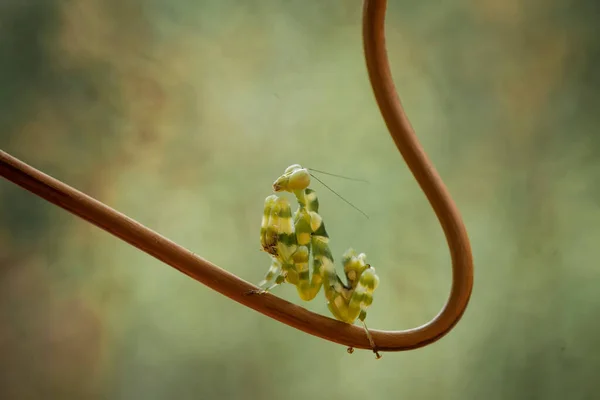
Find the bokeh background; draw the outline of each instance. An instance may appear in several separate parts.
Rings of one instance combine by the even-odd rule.
[[[443,2],[390,1],[387,23],[388,47],[398,90],[416,131],[459,205],[471,237],[477,267],[472,301],[461,323],[442,341],[417,351],[385,354],[378,362],[367,350],[348,355],[344,347],[301,333],[231,301],[100,230],[8,182],[0,180],[0,399],[382,399],[595,399],[600,391],[600,194],[599,77],[599,5],[595,0],[463,0]],[[337,259],[349,245],[366,253],[382,279],[367,320],[374,329],[407,329],[426,322],[438,312],[448,295],[450,276],[448,249],[436,219],[387,134],[369,86],[362,53],[360,1],[193,0],[40,0],[0,2],[0,148],[102,201],[248,281],[259,282],[269,265],[268,257],[259,250],[258,235],[263,203],[273,180],[292,163],[369,180],[369,184],[322,177],[335,190],[371,216],[368,220],[315,182]],[[277,294],[301,304],[293,287],[281,287]],[[322,295],[305,307],[327,314]]]

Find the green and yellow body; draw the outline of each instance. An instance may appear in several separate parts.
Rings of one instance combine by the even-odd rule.
[[[261,248],[271,256],[271,265],[264,279],[259,284],[265,293],[280,284],[286,282],[295,285],[301,299],[308,301],[314,299],[323,286],[329,310],[335,318],[346,323],[353,323],[357,318],[361,321],[375,351],[375,347],[364,321],[367,314],[367,308],[372,304],[374,291],[378,285],[379,279],[373,267],[366,263],[366,255],[362,253],[358,254],[352,249],[347,250],[342,258],[345,278],[345,283],[336,273],[334,262],[329,246],[329,238],[322,218],[319,214],[319,204],[316,192],[308,187],[310,183],[310,174],[308,170],[296,164],[289,167],[273,184],[273,191],[278,192],[286,191],[294,194],[298,203],[298,210],[293,215],[288,200],[274,194],[266,197],[260,233]]]

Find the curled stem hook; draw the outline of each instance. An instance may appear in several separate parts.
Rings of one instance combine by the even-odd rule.
[[[459,212],[446,187],[419,142],[399,100],[391,74],[385,43],[385,26],[386,0],[365,0],[363,8],[363,41],[366,63],[371,84],[379,107],[390,134],[408,166],[430,203],[443,229],[449,247],[452,263],[452,284],[449,298],[444,307],[434,319],[422,326],[408,331],[396,332],[386,332],[386,342],[393,342],[397,350],[402,350],[421,347],[439,339],[449,332],[461,318],[468,304],[472,290],[473,280],[473,264],[471,248],[466,230]],[[373,335],[378,347],[381,342],[379,335]]]
[[[115,210],[58,180],[53,178],[0,150],[0,175],[42,198],[82,218],[235,301],[295,328],[330,341],[354,348],[372,349],[362,327],[347,324],[312,312],[270,294],[259,296],[244,295],[257,287],[224,270]],[[470,296],[473,278],[472,256],[466,231],[459,214],[444,185],[419,144],[398,100],[389,69],[384,40],[384,23],[386,0],[367,0],[364,4],[364,23],[363,28],[365,52],[369,74],[376,98],[391,135],[400,151],[431,204],[446,234],[452,259],[453,277],[450,297],[443,309],[432,321],[420,327],[404,331],[392,331],[370,330],[379,351],[400,351],[422,347],[439,339],[452,329],[464,312]]]

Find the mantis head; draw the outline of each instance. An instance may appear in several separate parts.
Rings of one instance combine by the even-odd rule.
[[[284,174],[277,179],[273,184],[273,191],[278,192],[283,191],[292,192],[306,189],[310,184],[310,174],[308,169],[301,167],[298,163],[290,166],[285,170]]]

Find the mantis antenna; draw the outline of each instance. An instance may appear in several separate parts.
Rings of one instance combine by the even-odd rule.
[[[369,219],[369,216],[364,212],[356,206],[342,196],[326,184],[320,179],[311,173],[310,176],[312,177],[333,193],[335,195],[353,208],[360,213],[366,218]],[[352,178],[342,177],[344,176],[329,174],[333,176],[337,176],[341,178],[351,179]]]
[[[329,318],[312,312],[270,294],[262,296],[247,296],[247,292],[258,288],[162,236],[123,214],[0,150],[0,175],[42,198],[82,218],[235,301],[288,325],[318,337],[350,347],[368,349],[372,347],[362,328]],[[446,236],[452,261],[452,284],[449,298],[439,314],[423,326],[403,331],[370,330],[379,351],[402,351],[422,347],[434,342],[446,335],[459,321],[468,305],[473,283],[473,266],[471,250],[466,230],[460,215],[445,186],[420,145],[398,99],[391,75],[385,47],[384,25],[386,0],[365,0],[363,10],[363,36],[365,56],[370,80],[380,109],[393,140],[429,201],[438,218]]]
[[[339,178],[358,182],[369,183],[369,181],[364,179],[356,178],[332,173],[307,167],[308,170],[311,171]]]

